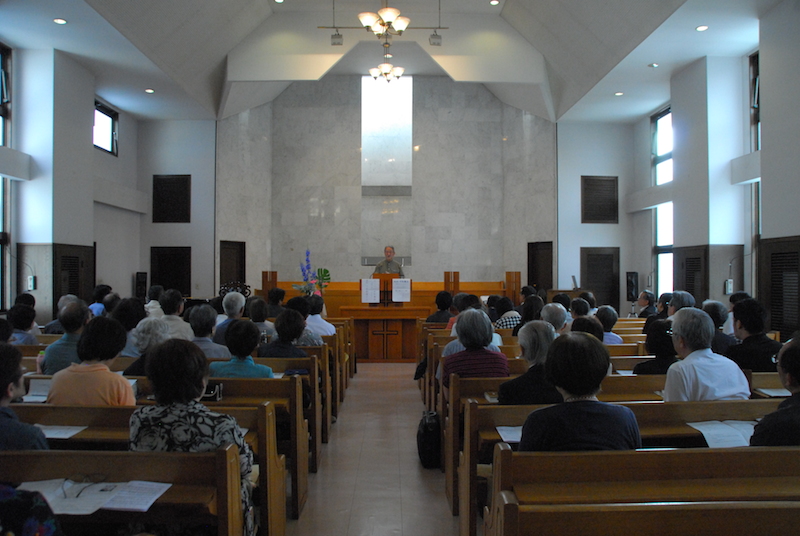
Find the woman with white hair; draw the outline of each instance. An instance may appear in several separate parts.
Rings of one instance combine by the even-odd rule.
[[[458,340],[466,349],[446,357],[442,367],[442,383],[444,387],[449,387],[449,377],[451,373],[456,373],[463,377],[505,377],[509,375],[507,359],[504,354],[486,349],[492,340],[493,330],[491,322],[487,314],[481,310],[469,309],[462,312],[456,325]]]
[[[556,337],[555,328],[548,322],[537,320],[526,323],[519,331],[518,340],[521,351],[521,357],[527,361],[529,367],[526,373],[500,385],[498,397],[499,404],[508,405],[552,404],[562,402],[563,398],[556,388],[545,377],[545,365],[548,349]]]
[[[125,376],[145,376],[147,355],[155,346],[170,338],[169,326],[163,318],[150,316],[141,320],[133,331],[133,337],[136,348],[140,353],[140,357],[129,366],[123,373]]]

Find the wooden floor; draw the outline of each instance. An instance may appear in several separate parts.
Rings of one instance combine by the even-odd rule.
[[[333,426],[329,444],[323,446],[323,457],[318,473],[309,475],[309,499],[298,521],[287,521],[287,536],[359,536],[363,535],[422,536],[455,536],[458,532],[458,518],[452,516],[448,509],[444,491],[444,475],[439,469],[423,469],[417,455],[416,432],[423,408],[417,384],[413,379],[415,364],[379,363],[359,363],[358,371],[349,388],[337,422]]]

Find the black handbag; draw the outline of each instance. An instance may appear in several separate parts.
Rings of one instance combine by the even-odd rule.
[[[423,415],[418,427],[417,436],[418,455],[424,468],[439,468],[441,461],[441,427],[440,418],[437,412],[433,411],[423,411]]]

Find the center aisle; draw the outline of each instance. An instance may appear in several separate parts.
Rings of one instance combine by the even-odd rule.
[[[417,385],[413,378],[416,365],[388,363],[373,364],[359,363],[358,371],[348,389],[337,422],[332,427],[330,442],[323,446],[322,462],[317,473],[309,475],[309,498],[298,521],[287,520],[286,536],[455,536],[458,532],[458,517],[452,516],[448,508],[444,491],[444,475],[439,469],[423,469],[417,456],[416,431],[424,408]]]

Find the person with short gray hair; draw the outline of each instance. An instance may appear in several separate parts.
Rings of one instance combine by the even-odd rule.
[[[68,367],[73,363],[80,363],[77,351],[78,342],[84,327],[92,317],[86,302],[79,300],[75,302],[71,301],[60,309],[58,316],[65,333],[60,339],[47,346],[41,366],[44,374],[52,375],[59,371]]]
[[[45,334],[63,334],[66,332],[57,316],[55,319],[45,325],[42,331]],[[59,311],[68,304],[81,301],[75,294],[65,294],[57,301],[57,311]]]
[[[504,354],[492,351],[485,348],[492,342],[493,331],[491,322],[487,314],[481,310],[475,309],[467,309],[460,314],[456,329],[460,343],[464,345],[465,349],[446,357],[442,369],[442,383],[444,387],[449,387],[449,378],[451,373],[456,373],[463,377],[505,377],[509,374],[507,358]]]
[[[670,317],[683,308],[688,307],[695,307],[696,302],[693,296],[688,292],[680,290],[675,290],[673,294],[668,306],[668,314]]]
[[[503,405],[542,404],[551,404],[563,402],[563,398],[556,388],[545,377],[544,366],[549,348],[557,335],[551,323],[539,320],[535,320],[527,323],[519,330],[518,339],[523,359],[527,361],[529,365],[528,371],[524,374],[500,385],[498,393],[498,402]]]
[[[227,346],[217,344],[212,341],[211,336],[215,327],[217,314],[213,307],[208,304],[204,304],[190,308],[188,312],[189,322],[196,336],[190,341],[197,345],[207,358],[225,358],[230,359],[231,355]]]
[[[663,397],[666,402],[678,401],[733,400],[750,398],[750,392],[747,380],[740,368],[730,359],[712,352],[710,348],[715,330],[713,322],[708,314],[701,310],[691,307],[684,307],[676,312],[672,319],[672,339],[675,350],[682,360],[671,365],[667,372]]]
[[[148,353],[160,343],[170,339],[170,327],[163,317],[146,317],[139,322],[133,332],[133,336],[136,348],[141,356],[124,370],[124,375],[139,376],[146,376],[146,362]]]
[[[541,319],[552,324],[557,334],[557,335],[563,333],[567,325],[568,312],[562,304],[553,302],[547,304],[542,308],[541,315]]]
[[[233,292],[228,292],[223,298],[222,303],[227,319],[219,323],[216,327],[216,331],[212,339],[215,344],[225,345],[225,332],[229,324],[243,316],[246,299],[240,292]]]

